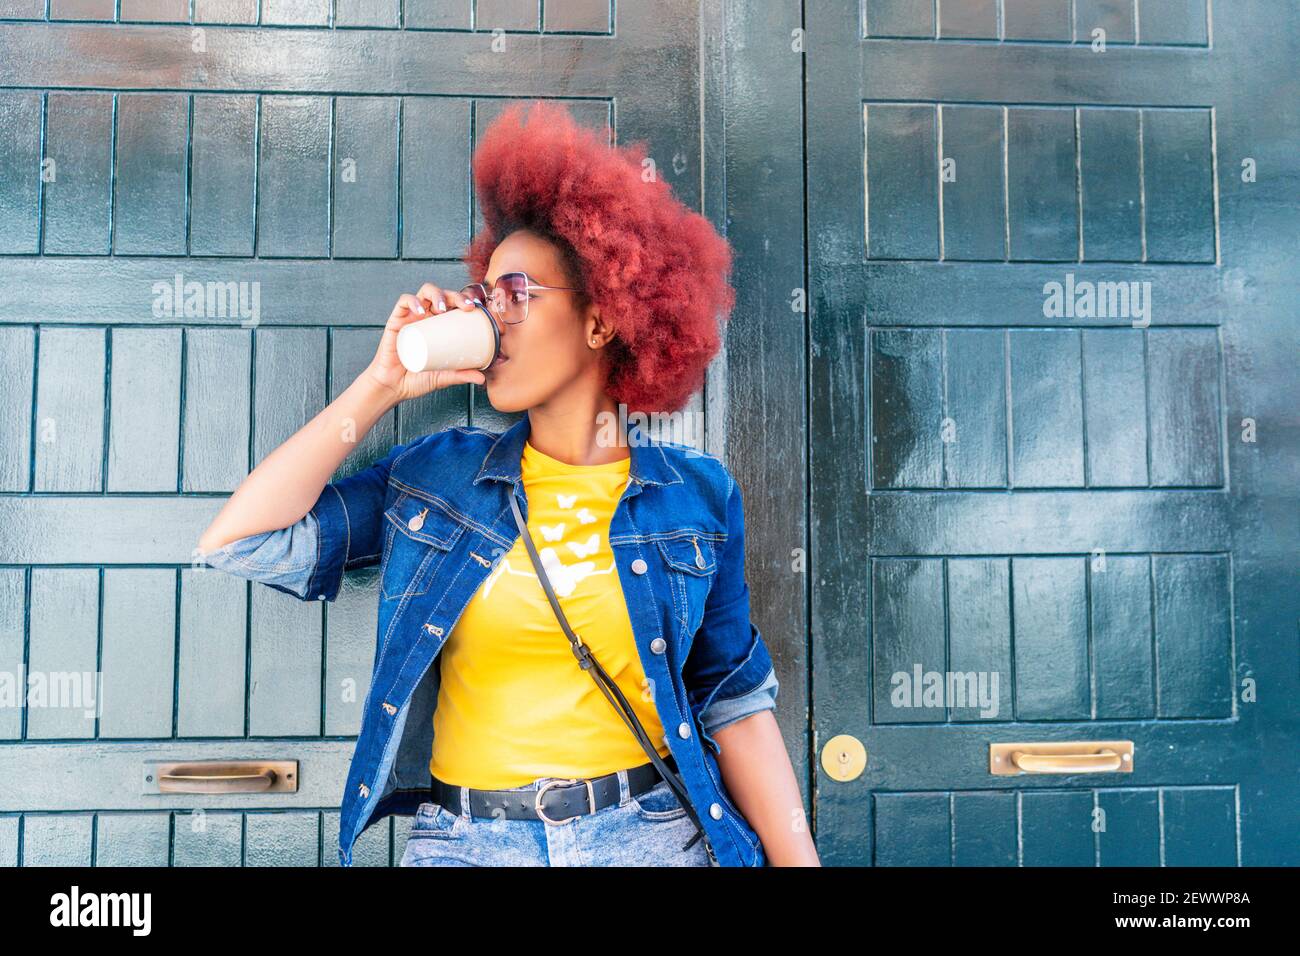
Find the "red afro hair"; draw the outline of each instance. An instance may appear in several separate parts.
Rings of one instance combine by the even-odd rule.
[[[677,411],[702,384],[706,368],[721,347],[721,322],[729,318],[736,294],[729,282],[732,248],[704,217],[684,206],[660,178],[643,179],[644,141],[610,147],[607,134],[579,125],[562,105],[542,100],[509,105],[484,133],[473,155],[473,173],[485,226],[472,240],[462,257],[473,278],[485,277],[494,247],[514,228],[526,228],[559,244],[587,301],[596,302],[615,333],[606,346],[606,393],[632,414]],[[525,106],[532,106],[523,124]]]

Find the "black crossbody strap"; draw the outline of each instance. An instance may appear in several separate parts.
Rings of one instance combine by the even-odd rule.
[[[654,746],[622,691],[599,663],[591,651],[572,630],[562,610],[528,530],[515,495],[511,492],[510,499],[515,519],[543,589],[581,667],[589,673],[603,694],[623,720],[687,811],[698,832],[682,848],[687,849],[704,835],[704,831],[684,785],[679,776],[669,768]],[[711,846],[706,836],[705,843],[711,863],[716,861]]]

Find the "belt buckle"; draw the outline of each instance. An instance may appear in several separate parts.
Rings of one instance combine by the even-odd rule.
[[[591,812],[595,814],[596,810],[593,788],[590,779],[569,778],[550,780],[537,789],[534,801],[534,808],[537,815],[544,822],[549,825],[562,825],[570,823],[577,819],[578,814],[562,820],[554,820],[548,817],[543,810],[541,801],[544,794],[551,787],[562,785],[569,785],[581,782],[586,785]]]

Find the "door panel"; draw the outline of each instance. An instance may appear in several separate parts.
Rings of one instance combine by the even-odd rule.
[[[1214,22],[1208,2],[865,0],[807,3],[809,224],[812,301],[811,433],[814,707],[817,746],[842,733],[860,738],[869,754],[864,774],[842,783],[815,766],[818,849],[830,863],[993,865],[1231,865],[1300,862],[1287,828],[1296,815],[1294,589],[1284,582],[1294,562],[1296,515],[1280,471],[1294,473],[1294,442],[1282,436],[1294,403],[1294,375],[1270,355],[1292,349],[1296,280],[1276,240],[1296,223],[1295,117],[1279,117],[1272,89],[1293,88],[1295,10],[1251,2]],[[1133,773],[992,775],[991,742],[1133,740]],[[1243,160],[1267,152],[1275,176],[1246,180]],[[1267,448],[1249,433],[1266,416],[1279,430]]]

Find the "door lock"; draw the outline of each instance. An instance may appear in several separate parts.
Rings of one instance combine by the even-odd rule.
[[[867,764],[867,752],[862,742],[852,735],[840,734],[831,738],[822,749],[821,756],[822,767],[831,778],[843,782],[851,781],[861,775]]]

